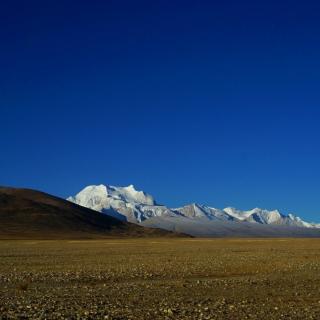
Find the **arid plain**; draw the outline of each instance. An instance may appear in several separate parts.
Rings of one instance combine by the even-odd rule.
[[[320,319],[320,239],[198,239],[146,238],[141,239],[71,240],[0,240],[0,319],[197,319]]]

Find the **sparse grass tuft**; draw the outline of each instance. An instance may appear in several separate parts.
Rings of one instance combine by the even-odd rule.
[[[20,282],[17,286],[18,291],[27,291],[29,287],[30,283],[31,282],[22,282],[21,284]]]

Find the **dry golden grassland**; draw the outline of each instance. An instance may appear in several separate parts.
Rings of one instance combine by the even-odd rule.
[[[165,239],[131,239],[43,241],[22,240],[0,241],[0,319],[28,318],[33,319],[214,319],[320,319],[320,239]]]

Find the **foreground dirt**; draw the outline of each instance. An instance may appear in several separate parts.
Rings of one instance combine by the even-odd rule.
[[[0,319],[190,319],[320,319],[320,239],[156,239],[141,239],[137,240],[61,241],[0,241]]]

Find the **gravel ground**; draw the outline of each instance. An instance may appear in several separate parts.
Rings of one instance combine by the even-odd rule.
[[[0,319],[180,319],[320,319],[320,239],[141,239],[123,240],[112,239],[93,241],[0,241]]]

